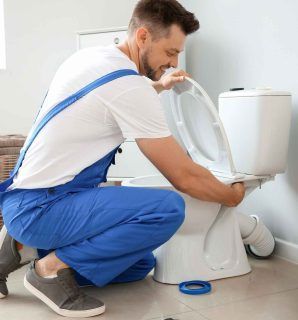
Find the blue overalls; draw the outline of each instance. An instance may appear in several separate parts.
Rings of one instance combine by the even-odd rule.
[[[43,119],[32,134],[30,139],[21,153],[17,164],[9,179],[0,184],[0,203],[5,225],[10,235],[19,242],[31,247],[39,248],[39,254],[44,255],[51,251],[55,250],[56,256],[76,271],[79,285],[92,284],[103,286],[111,282],[125,282],[143,279],[154,267],[155,261],[152,251],[167,241],[177,230],[183,222],[185,208],[183,198],[177,193],[169,190],[112,186],[108,187],[97,187],[102,182],[106,182],[106,177],[109,166],[113,163],[118,147],[90,166],[81,171],[74,179],[65,184],[49,188],[7,190],[22,163],[26,152],[42,127],[54,116],[89,92],[97,87],[122,76],[137,75],[133,70],[123,69],[109,74],[93,82],[57,105]]]

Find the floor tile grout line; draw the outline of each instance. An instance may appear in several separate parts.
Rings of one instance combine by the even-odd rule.
[[[172,294],[168,292],[165,292],[166,295],[176,300],[185,306],[191,310],[189,311],[196,311],[209,309],[226,305],[231,304],[229,303],[241,302],[249,300],[256,298],[259,298],[265,296],[277,294],[293,290],[298,290],[298,285],[297,287],[289,289],[282,290],[270,293],[257,295],[255,296],[244,298],[242,298],[228,302],[223,303],[208,307],[204,307],[197,309],[195,309],[191,306],[187,304],[188,303],[180,300],[179,299],[179,298]]]
[[[202,317],[207,320],[211,320],[211,319],[202,314],[197,310],[195,311]]]
[[[292,291],[298,290],[298,288],[293,288],[291,289],[290,289],[279,291],[278,292],[261,295],[256,295],[258,296],[251,297],[244,299],[237,300],[221,304],[212,306],[210,307],[206,307],[198,309],[193,309],[194,311],[198,311],[198,312],[215,308],[224,306],[235,303],[247,301],[252,300],[256,298],[266,297],[268,296],[272,296],[278,294],[287,292]]]
[[[190,313],[194,313],[198,314],[203,318],[207,320],[211,320],[205,316],[200,314],[197,310],[190,310],[190,311],[178,313],[167,315],[161,316],[164,317],[173,317],[171,316],[175,317],[181,315],[187,314]],[[159,318],[157,317],[153,317],[155,318],[143,319],[146,320],[159,320]]]
[[[177,300],[179,302],[183,304],[187,307],[194,311],[204,310],[207,309],[223,306],[231,303],[240,302],[253,299],[255,298],[259,298],[263,296],[265,296],[277,294],[293,290],[298,290],[298,287],[296,288],[287,289],[270,293],[258,295],[250,297],[237,299],[232,301],[222,303],[207,307],[203,307],[199,309],[195,309],[191,306],[186,303],[186,302],[179,300],[180,299],[176,297],[171,295],[172,294],[166,293],[166,294]]]
[[[194,311],[192,310],[190,311],[184,312],[171,314],[167,315],[162,315],[163,318],[168,317],[170,317],[175,316],[173,317],[180,315],[186,314]],[[143,319],[146,320],[156,320],[160,319],[158,317],[154,317],[154,318]]]
[[[186,307],[190,309],[191,310],[185,312],[195,311],[195,310],[184,302],[179,300],[180,299],[170,293],[166,292],[162,293],[165,294],[169,297],[184,305]],[[178,288],[178,284],[177,286],[177,290],[179,290]],[[153,289],[156,290],[158,290],[158,288]]]
[[[196,311],[196,310],[192,308],[192,307],[188,305],[184,302],[179,300],[177,297],[171,296],[173,298],[179,302],[180,303],[181,303],[188,308],[190,308],[190,311]]]

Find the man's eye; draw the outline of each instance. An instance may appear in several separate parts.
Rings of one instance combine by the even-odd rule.
[[[167,52],[167,56],[169,57],[173,57],[174,55],[174,54]]]

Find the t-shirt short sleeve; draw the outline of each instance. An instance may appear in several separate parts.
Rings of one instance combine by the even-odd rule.
[[[122,132],[123,138],[160,138],[170,136],[171,133],[166,122],[164,110],[158,95],[151,85],[146,86],[141,86],[128,89],[118,96],[113,99],[109,104],[109,110]]]

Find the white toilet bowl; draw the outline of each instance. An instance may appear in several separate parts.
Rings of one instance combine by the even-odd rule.
[[[237,213],[236,208],[229,208],[216,203],[201,201],[179,192],[161,175],[151,176],[140,177],[124,180],[121,185],[135,187],[144,187],[174,190],[184,198],[186,206],[185,216],[185,220],[183,224],[169,241],[155,251],[156,259],[157,262],[154,273],[154,279],[162,283],[177,284],[183,281],[187,281],[196,279],[205,280],[211,280],[240,275],[247,273],[251,270],[244,247],[236,215]],[[259,186],[259,181],[254,179],[248,182],[251,190]],[[225,178],[217,177],[223,182],[228,184],[236,181]]]
[[[291,105],[291,95],[287,92],[268,90],[252,90],[237,92],[230,92],[220,95],[219,108],[219,113],[207,94],[196,82],[188,78],[184,82],[177,84],[171,92],[169,96],[171,103],[166,112],[169,126],[178,141],[194,162],[206,167],[221,181],[226,184],[243,181],[247,187],[246,196],[266,181],[272,180],[275,175],[285,170],[290,123]],[[237,218],[237,208],[229,208],[219,204],[198,200],[180,192],[185,200],[186,206],[186,217],[184,223],[173,237],[166,243],[156,250],[157,263],[154,274],[156,280],[165,283],[175,284],[190,280],[211,280],[241,275],[247,273],[251,270],[244,247]],[[162,175],[126,179],[122,182],[124,186],[175,189]],[[279,128],[278,132],[271,129]]]

